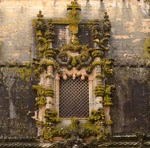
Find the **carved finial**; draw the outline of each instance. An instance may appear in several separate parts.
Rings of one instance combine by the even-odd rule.
[[[109,14],[108,16],[107,12],[105,12],[104,15],[105,20],[108,20],[109,18]]]
[[[38,19],[42,19],[43,17],[42,11],[40,9],[39,14],[37,14]]]
[[[73,0],[72,2],[71,0],[71,5],[67,5],[67,10],[70,10],[68,14],[68,18],[70,21],[69,27],[70,29],[71,34],[72,32],[71,43],[75,44],[79,44],[77,43],[79,42],[77,37],[76,35],[78,32],[78,26],[80,21],[79,16],[78,10],[81,11],[81,7],[77,2],[77,0]]]
[[[77,0],[73,0],[75,1],[71,1],[71,5],[67,5],[67,10],[71,10],[75,9],[76,10],[80,10],[81,12],[81,7],[77,2]]]

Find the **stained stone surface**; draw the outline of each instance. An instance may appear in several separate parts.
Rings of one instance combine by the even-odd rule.
[[[113,133],[118,134],[134,134],[139,132],[143,132],[147,134],[149,133],[149,131],[150,125],[148,124],[150,121],[150,81],[149,76],[150,70],[149,68],[133,67],[132,68],[128,67],[115,67],[114,70],[115,70],[114,77],[114,83],[116,87],[116,89],[113,102],[114,102],[114,105],[111,113],[113,118],[114,123],[113,128]]]
[[[145,0],[136,1],[138,0],[109,0],[101,2],[100,0],[78,0],[78,3],[81,4],[82,9],[81,14],[81,19],[99,19],[103,18],[103,14],[106,10],[110,17],[110,21],[112,22],[111,39],[111,49],[108,53],[108,57],[113,59],[115,63],[114,72],[114,79],[113,81],[116,86],[115,94],[113,100],[114,104],[111,111],[111,114],[114,124],[112,128],[113,134],[131,134],[137,132],[143,132],[148,133],[149,129],[150,115],[149,108],[150,76],[149,77],[150,69],[147,65],[148,61],[145,59],[143,47],[145,39],[150,35],[150,17],[148,13],[149,6],[143,2]],[[32,26],[32,20],[36,18],[37,13],[42,9],[45,18],[63,18],[67,16],[66,9],[66,5],[70,3],[70,0],[4,0],[0,0],[0,64],[4,64],[6,62],[31,62],[32,58],[36,56],[36,50],[34,30]],[[0,136],[2,137],[14,135],[19,138],[20,135],[29,137],[35,134],[36,128],[33,120],[28,115],[28,110],[31,117],[30,112],[34,110],[34,101],[35,95],[31,88],[32,78],[28,83],[18,77],[18,70],[6,67],[1,67],[0,76]],[[83,40],[89,41],[88,38],[81,38]],[[63,36],[60,32],[63,40],[67,33]],[[22,89],[22,87],[27,87],[27,89]]]
[[[35,121],[30,117],[33,115],[34,105],[34,98],[33,100],[34,94],[31,88],[32,88],[31,84],[32,82],[30,76],[26,75],[22,75],[22,72],[19,70],[23,68],[11,68],[3,67],[5,68],[0,68],[0,79],[1,77],[0,86],[0,135],[0,139],[3,138],[30,138],[35,136]]]

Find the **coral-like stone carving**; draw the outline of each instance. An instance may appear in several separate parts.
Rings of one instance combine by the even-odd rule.
[[[34,20],[33,25],[35,29],[36,33],[36,39],[38,51],[38,56],[35,60],[34,58],[33,61],[34,74],[38,77],[39,81],[38,85],[32,87],[37,91],[36,106],[38,107],[38,111],[36,113],[36,117],[38,129],[38,136],[43,136],[47,140],[52,140],[53,136],[60,135],[58,136],[69,137],[67,131],[71,128],[71,132],[79,130],[78,136],[80,136],[80,129],[77,129],[77,127],[90,132],[92,136],[96,136],[100,141],[106,140],[108,136],[108,128],[112,123],[109,113],[109,106],[113,105],[112,100],[112,95],[114,90],[114,86],[106,84],[105,80],[106,80],[107,75],[114,73],[111,67],[112,61],[109,59],[104,58],[105,54],[110,48],[109,38],[110,38],[111,23],[110,23],[108,14],[105,12],[103,21],[95,20],[88,22],[92,37],[93,41],[93,46],[92,48],[87,45],[81,45],[78,37],[79,29],[79,24],[82,23],[79,16],[79,12],[81,11],[81,6],[75,0],[71,2],[71,5],[67,5],[68,15],[67,19],[53,20],[43,19],[43,16],[41,10],[37,16],[38,20]],[[90,123],[90,127],[94,126],[97,128],[90,128],[81,127],[77,124],[76,124],[78,120],[74,119],[68,129],[64,129],[60,130],[56,128],[56,124],[60,122],[59,115],[55,109],[57,109],[58,102],[59,96],[59,81],[61,76],[65,81],[69,77],[75,79],[80,76],[83,81],[86,77],[89,78],[89,95],[95,94],[93,102],[94,102],[94,111],[91,112],[89,119]],[[64,45],[58,49],[53,47],[53,42],[55,38],[55,24],[64,24],[69,26],[70,36],[70,43]],[[105,111],[105,107],[107,107],[107,114]],[[106,119],[105,116],[109,116]]]

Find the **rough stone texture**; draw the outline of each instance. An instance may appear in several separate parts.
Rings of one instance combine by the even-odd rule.
[[[114,81],[116,88],[115,94],[114,97],[114,105],[112,111],[112,115],[114,123],[113,129],[113,133],[118,134],[134,134],[138,132],[143,132],[147,134],[149,133],[149,131],[150,125],[148,124],[150,121],[150,81],[150,77],[149,72],[150,74],[150,69],[143,68],[139,68],[131,67],[133,68],[127,67],[115,67],[114,70]]]
[[[66,5],[70,3],[70,0],[65,0],[61,1],[57,0],[12,0],[5,1],[7,0],[0,0],[0,32],[1,30],[0,40],[2,48],[0,55],[1,60],[12,61],[30,61],[32,56],[34,58],[34,50],[35,50],[33,29],[32,26],[32,19],[36,18],[36,16],[39,10],[43,11],[45,18],[62,18],[66,17]],[[124,1],[120,0],[112,0],[101,2],[98,0],[90,0],[88,1],[78,0],[82,7],[81,18],[86,19],[94,19],[103,17],[103,12],[107,11],[110,16],[110,19],[112,23],[112,43],[114,51],[114,57],[120,59],[124,58],[128,58],[134,54],[135,58],[140,58],[139,54],[141,55],[143,51],[143,43],[147,35],[149,34],[150,30],[148,26],[150,25],[150,20],[148,17],[148,6],[143,1],[139,2],[136,0],[131,0],[133,1],[128,0]]]
[[[5,68],[0,68],[0,79],[1,77],[0,84],[0,134],[0,139],[3,138],[27,138],[35,136],[35,120],[34,122],[32,118],[31,120],[31,116],[33,113],[31,115],[31,111],[33,112],[34,106],[34,93],[30,90],[32,90],[32,85],[31,76],[27,74],[26,68],[22,71],[23,68],[19,68],[15,67],[11,68],[3,67]]]
[[[148,15],[148,10],[149,6],[143,2],[145,0],[136,1],[138,0],[109,0],[101,2],[100,0],[78,0],[82,7],[82,11],[81,18],[86,19],[93,19],[102,18],[105,11],[110,15],[110,19],[112,23],[112,35],[111,42],[112,48],[107,57],[114,59],[116,66],[115,68],[114,81],[116,88],[114,99],[114,105],[112,111],[112,115],[114,122],[113,131],[114,135],[119,133],[126,134],[130,134],[137,131],[142,131],[147,132],[149,128],[148,124],[150,121],[149,114],[149,94],[150,90],[149,85],[150,80],[149,77],[149,68],[147,67],[139,68],[139,65],[144,65],[145,61],[143,53],[143,44],[145,40],[150,34],[150,18]],[[32,20],[35,19],[39,10],[43,11],[45,18],[62,18],[66,17],[66,5],[70,3],[70,0],[0,0],[0,62],[10,61],[11,62],[15,61],[22,62],[30,61],[35,55],[36,48],[34,32],[32,26]],[[16,76],[16,69],[3,68],[1,72],[1,78],[5,77],[5,81],[1,83],[0,95],[0,123],[3,131],[1,136],[7,133],[7,131],[4,127],[12,127],[19,133],[20,128],[12,122],[7,123],[9,126],[3,125],[3,118],[10,120],[14,119],[21,124],[19,127],[23,127],[28,131],[28,136],[32,126],[28,123],[26,123],[28,116],[26,116],[28,112],[28,106],[33,104],[28,100],[35,98],[29,95],[31,88],[25,91],[21,90],[22,83]],[[121,69],[118,65],[125,65]],[[130,65],[134,65],[134,68],[130,68]],[[12,130],[8,130],[10,134]]]

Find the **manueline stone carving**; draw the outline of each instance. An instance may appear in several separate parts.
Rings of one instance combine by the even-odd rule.
[[[81,44],[78,36],[79,30],[79,26],[82,22],[80,19],[79,12],[81,11],[81,7],[76,0],[73,0],[70,5],[67,5],[68,17],[64,19],[58,19],[54,20],[48,19],[44,19],[41,10],[38,15],[37,14],[38,19],[33,21],[33,25],[35,29],[36,33],[36,37],[38,52],[38,58],[33,60],[34,72],[37,77],[38,77],[39,81],[38,85],[32,87],[37,91],[36,104],[38,108],[37,115],[36,119],[38,124],[38,137],[44,137],[44,140],[48,140],[53,141],[53,136],[59,136],[63,137],[72,138],[72,135],[69,134],[70,130],[75,122],[79,120],[74,119],[71,125],[64,129],[62,128],[60,129],[56,127],[56,124],[60,122],[59,113],[59,81],[61,77],[66,81],[68,77],[72,77],[74,80],[77,77],[81,77],[81,81],[88,77],[89,81],[89,90],[93,92],[89,92],[90,98],[92,93],[95,93],[94,100],[94,110],[90,113],[89,120],[91,122],[89,127],[81,127],[74,142],[74,143],[78,142],[78,138],[89,136],[86,133],[82,133],[81,131],[88,131],[90,136],[93,136],[101,141],[106,140],[110,132],[108,129],[112,123],[109,113],[110,106],[113,105],[112,100],[112,95],[114,90],[114,86],[106,84],[104,80],[106,79],[107,75],[111,75],[113,71],[111,67],[112,61],[108,59],[104,58],[105,52],[109,50],[110,46],[109,40],[110,36],[111,25],[108,14],[105,12],[104,16],[104,20],[93,20],[85,23],[89,24],[89,26],[93,42],[93,47],[89,47],[89,45],[85,45]],[[56,24],[64,24],[69,26],[70,36],[70,43],[64,45],[58,49],[53,47],[53,43],[55,38],[55,34],[54,30]],[[107,106],[107,121],[105,117],[106,115],[104,110],[105,106]],[[90,127],[97,127],[95,128],[88,128]],[[74,133],[78,131],[75,127],[76,131]]]

